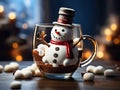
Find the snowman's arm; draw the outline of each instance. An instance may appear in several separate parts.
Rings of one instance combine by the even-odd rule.
[[[43,32],[39,33],[39,37],[36,39],[38,40],[43,44],[47,45],[49,47],[51,46],[43,39],[48,35],[44,33],[46,32],[42,31]]]
[[[47,45],[49,48],[50,46],[45,40],[41,38],[37,38],[37,40],[38,40],[43,44]]]

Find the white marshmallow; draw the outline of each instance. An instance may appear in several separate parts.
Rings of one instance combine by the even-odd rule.
[[[13,89],[20,89],[21,87],[21,82],[19,81],[14,81],[10,83],[10,88]]]
[[[103,66],[96,66],[98,67],[94,68],[93,72],[96,74],[104,74],[104,70],[105,70]]]
[[[39,69],[38,68],[36,64],[34,63],[30,66],[35,70]]]
[[[24,68],[20,71],[24,72],[27,71],[27,68]]]
[[[7,72],[13,72],[19,68],[19,64],[16,62],[12,62],[4,66],[4,71]]]
[[[43,76],[42,75],[42,74],[38,68],[35,72],[34,76],[37,77]]]
[[[114,70],[110,69],[106,69],[104,72],[104,76],[107,77],[115,76],[114,75]]]
[[[22,72],[25,80],[26,79],[31,79],[33,75],[31,71],[27,69],[23,69]]]
[[[92,73],[85,73],[83,76],[83,80],[86,81],[93,81],[94,79],[94,74]]]
[[[14,78],[17,79],[23,79],[23,74],[21,70],[16,70],[16,72],[14,74]]]
[[[95,67],[96,66],[90,65],[88,67],[87,65],[86,71],[88,72],[92,72],[93,74]]]
[[[3,69],[3,67],[4,66],[0,65],[0,73],[2,73]]]
[[[11,65],[15,70],[19,69],[19,64],[16,62],[12,62],[8,65]]]
[[[14,67],[11,65],[8,64],[4,66],[4,71],[7,72],[13,72],[14,71]]]
[[[36,74],[35,73],[35,69],[33,67],[29,66],[26,68],[26,69],[32,72],[32,75]]]

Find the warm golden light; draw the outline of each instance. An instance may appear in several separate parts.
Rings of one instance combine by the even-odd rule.
[[[27,29],[28,28],[28,24],[26,23],[25,22],[22,26],[23,29]]]
[[[12,45],[12,47],[15,49],[19,47],[17,46],[19,46],[17,42],[14,42]]]
[[[20,62],[21,60],[22,62],[23,58],[21,55],[17,55],[16,57],[16,61]]]
[[[14,12],[10,12],[8,15],[8,17],[11,21],[12,20],[16,19],[16,14]]]
[[[91,52],[90,51],[86,51],[85,53],[85,57],[88,58],[91,54]]]
[[[103,58],[104,55],[102,51],[98,51],[100,52],[97,52],[97,57],[99,58]]]
[[[104,31],[104,34],[108,36],[112,35],[112,31],[108,28],[107,27]]]
[[[4,8],[1,4],[0,7],[0,13],[4,12]]]
[[[113,41],[115,45],[116,43],[116,45],[120,43],[120,42],[119,38],[115,38]]]
[[[109,42],[113,39],[112,38],[111,36],[106,36],[106,38],[105,38],[107,42]]]
[[[111,30],[115,31],[117,29],[117,25],[115,24],[111,24],[110,29],[111,27]]]
[[[104,51],[105,50],[105,46],[101,44],[102,45],[98,45],[100,46],[98,47],[100,51]]]

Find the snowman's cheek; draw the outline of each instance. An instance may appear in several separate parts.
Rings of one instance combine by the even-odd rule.
[[[61,36],[66,36],[68,34],[66,33],[61,33]]]

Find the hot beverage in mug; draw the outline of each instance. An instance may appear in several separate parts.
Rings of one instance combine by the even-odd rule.
[[[88,64],[92,61],[96,54],[97,44],[95,39],[88,35],[82,35],[82,32],[79,24],[74,24],[72,23],[74,14],[75,11],[73,9],[69,8],[62,7],[59,11],[59,16],[57,22],[52,22],[54,23],[50,25],[48,24],[44,24],[36,25],[34,30],[33,45],[33,56],[34,60],[38,67],[45,77],[59,79],[66,79],[70,78],[76,69],[80,66],[82,67],[87,65]],[[92,43],[94,47],[94,50],[92,55],[86,60],[81,62],[82,57],[83,45],[83,40],[85,39],[90,40]]]

